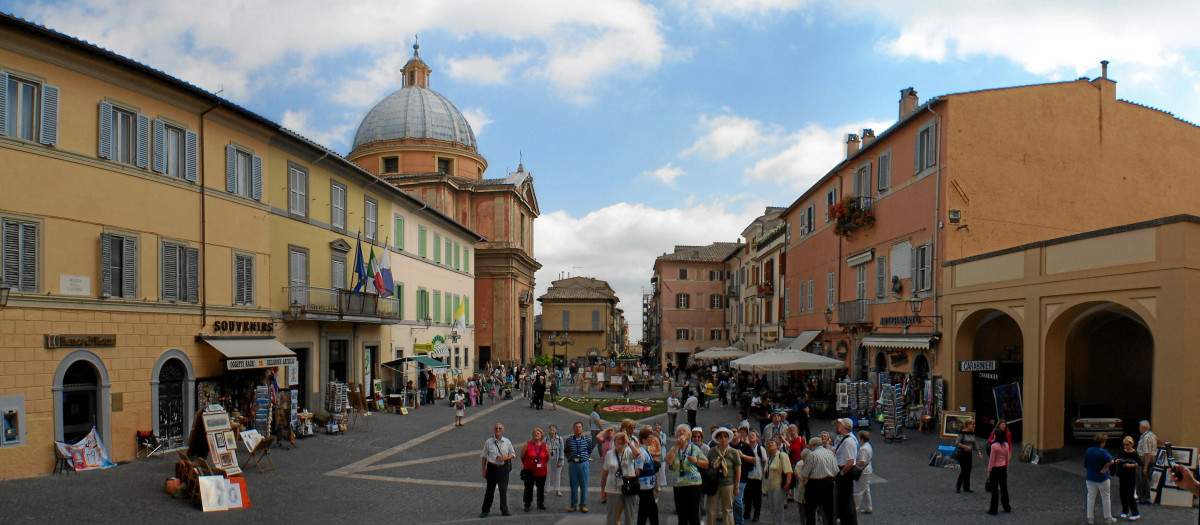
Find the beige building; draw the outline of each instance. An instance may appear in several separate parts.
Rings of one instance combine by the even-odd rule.
[[[565,361],[614,357],[625,350],[625,340],[623,330],[624,320],[621,311],[617,306],[619,299],[607,282],[589,277],[571,277],[553,281],[547,292],[538,298],[542,308],[542,323],[537,337],[539,354],[549,354]]]

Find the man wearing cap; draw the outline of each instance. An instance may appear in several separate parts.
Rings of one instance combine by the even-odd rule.
[[[713,433],[718,444],[707,452],[710,472],[716,475],[718,480],[718,488],[717,493],[709,498],[708,507],[708,523],[714,523],[723,516],[723,524],[735,524],[733,512],[733,499],[739,492],[739,481],[741,477],[742,461],[739,452],[729,445],[733,434],[728,428],[720,427]]]
[[[848,418],[841,418],[835,421],[835,426],[838,436],[835,446],[836,459],[839,470],[835,478],[836,492],[836,507],[837,517],[842,525],[857,525],[856,509],[853,501],[854,483],[850,471],[856,466],[858,455],[858,442],[852,431],[854,423]]]

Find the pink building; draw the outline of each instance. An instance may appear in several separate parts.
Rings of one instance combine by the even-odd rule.
[[[725,346],[729,339],[726,315],[726,258],[743,246],[739,243],[718,242],[705,246],[675,246],[673,252],[656,258],[652,280],[658,304],[657,320],[647,333],[658,344],[659,366],[665,366],[665,361],[672,361],[679,365],[685,364],[692,353],[715,346]]]

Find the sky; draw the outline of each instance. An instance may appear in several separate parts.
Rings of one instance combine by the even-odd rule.
[[[1100,76],[1100,60],[1108,60],[1119,98],[1164,110],[1190,122],[1200,122],[1200,79],[1191,62],[1200,63],[1200,2],[1164,2],[1017,0],[1003,2],[759,0],[432,0],[323,2],[315,0],[132,0],[0,1],[0,10],[104,47],[220,95],[345,155],[360,120],[375,103],[400,87],[399,70],[411,55],[415,35],[419,35],[420,55],[433,70],[430,87],[452,101],[471,123],[491,178],[500,178],[521,163],[533,174],[541,215],[535,222],[535,256],[544,267],[537,275],[537,296],[558,276],[579,275],[606,280],[618,292],[635,344],[641,336],[641,295],[648,288],[654,259],[677,245],[732,241],[767,206],[786,206],[844,157],[845,134],[872,127],[877,134],[897,121],[899,90],[913,86],[922,100],[948,93]]]

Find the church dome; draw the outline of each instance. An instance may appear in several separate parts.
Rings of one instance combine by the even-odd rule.
[[[474,133],[466,118],[448,99],[427,87],[430,70],[415,51],[419,47],[414,44],[414,57],[404,66],[404,87],[384,98],[368,112],[358,128],[353,143],[353,150],[376,142],[409,139],[430,139],[461,144],[472,150],[477,149]]]

